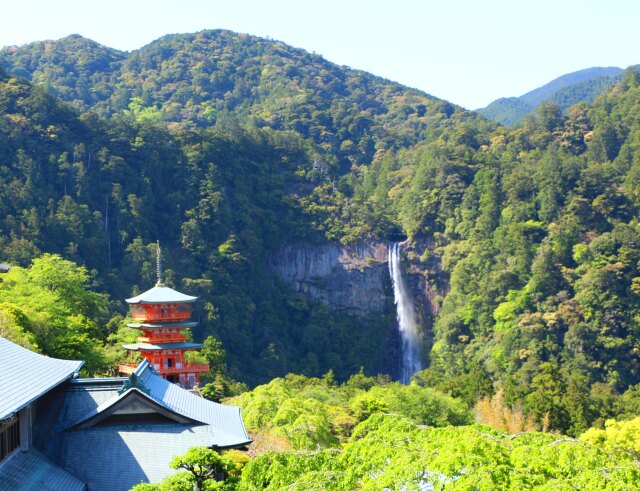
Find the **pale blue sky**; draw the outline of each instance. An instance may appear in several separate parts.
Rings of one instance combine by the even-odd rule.
[[[312,2],[301,0],[102,0],[21,0],[2,4],[0,26],[0,46],[23,44],[34,40],[53,39],[77,33],[119,50],[134,50],[165,34],[221,28],[272,38],[319,54],[333,62],[365,70],[416,88],[471,109],[482,107],[498,97],[520,95],[566,73],[593,66],[627,66],[640,63],[640,0],[386,0],[328,0]]]

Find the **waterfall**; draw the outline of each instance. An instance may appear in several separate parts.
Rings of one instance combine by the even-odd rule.
[[[400,379],[402,383],[408,384],[411,378],[414,374],[422,369],[420,354],[420,344],[419,327],[416,321],[412,299],[407,290],[406,284],[402,274],[400,259],[400,250],[399,243],[389,243],[388,258],[389,270],[394,292],[394,301],[396,305],[398,326],[401,338],[402,363],[401,368],[401,375]]]

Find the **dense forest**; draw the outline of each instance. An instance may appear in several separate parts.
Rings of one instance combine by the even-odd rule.
[[[94,285],[111,295],[111,313],[122,312],[122,299],[153,284],[153,243],[158,239],[166,252],[169,280],[203,298],[196,338],[214,334],[224,342],[230,367],[251,383],[292,371],[318,375],[332,367],[343,379],[364,365],[370,371],[389,371],[384,344],[389,319],[352,319],[311,303],[274,280],[266,267],[267,257],[285,243],[355,242],[399,229],[380,204],[374,208],[354,203],[355,180],[359,164],[403,144],[432,140],[441,132],[464,121],[487,125],[477,116],[442,101],[361,72],[335,66],[320,58],[285,45],[222,31],[167,37],[127,57],[77,36],[2,51],[7,71],[28,76],[36,85],[19,78],[5,78],[3,82],[3,111],[9,124],[5,126],[2,248],[3,259],[25,266],[42,252],[58,253],[91,271]],[[143,102],[151,95],[128,94],[125,109],[104,108],[96,101],[95,111],[84,112],[91,100],[78,104],[79,87],[89,84],[93,95],[104,85],[117,93],[130,80],[155,79],[154,87],[178,87],[187,96],[177,114],[167,112],[163,105]],[[202,68],[213,81],[226,66],[229,73],[218,93],[214,84],[204,93],[193,73],[172,65],[192,68],[205,57],[208,63]],[[233,94],[236,87],[250,86],[255,97]],[[210,107],[216,116],[205,120],[192,116]],[[71,107],[50,96],[55,94],[71,101]],[[151,91],[156,99],[165,95]]]
[[[639,417],[629,421],[608,421],[606,429],[592,429],[575,439],[552,433],[533,432],[530,428],[502,427],[496,418],[487,424],[470,424],[472,416],[461,401],[416,384],[404,385],[380,377],[372,378],[359,373],[340,385],[329,373],[321,379],[289,375],[230,400],[243,407],[244,418],[254,438],[253,458],[232,450],[219,455],[202,446],[176,458],[171,466],[180,471],[158,484],[139,484],[131,491],[189,491],[195,488],[203,469],[224,471],[227,477],[224,481],[203,480],[200,489],[251,490],[269,489],[323,490],[352,489],[370,490],[391,489],[421,490],[570,489],[633,489],[640,478],[637,462]],[[492,410],[487,406],[479,410],[478,416],[489,416]]]
[[[465,425],[475,419],[507,432],[531,430],[558,431],[606,447],[607,431],[640,415],[640,118],[640,76],[633,69],[590,104],[580,103],[564,111],[557,104],[543,103],[516,128],[508,129],[439,99],[275,42],[220,30],[166,37],[132,53],[118,52],[77,36],[1,50],[0,61],[0,258],[15,265],[0,285],[1,334],[52,356],[87,359],[91,373],[108,373],[122,353],[117,346],[133,334],[122,327],[123,299],[153,285],[155,241],[163,243],[168,284],[200,297],[197,340],[209,339],[209,353],[220,373],[213,398],[238,392],[230,377],[254,386],[290,372],[325,378],[299,383],[295,391],[324,380],[324,396],[305,395],[297,405],[292,387],[265,386],[238,397],[248,419],[252,407],[290,407],[290,411],[250,425],[271,429],[291,449],[342,448],[314,453],[318,466],[329,466],[347,484],[379,470],[366,468],[363,443],[407,431],[415,447],[441,434],[410,425]],[[407,239],[406,268],[440,294],[432,299],[435,321],[424,329],[429,366],[405,389],[376,374],[392,372],[384,347],[389,341],[389,318],[347,316],[294,291],[268,271],[268,259],[285,245],[383,241],[399,236]],[[502,461],[482,464],[498,470],[521,466],[522,453],[538,448],[542,459],[575,458],[586,442],[567,449],[547,434],[512,440],[488,428],[472,429],[449,429],[449,438],[469,438],[470,445],[494,446]],[[297,476],[306,472],[292,456],[254,459],[247,471]],[[595,478],[613,457],[597,446],[580,454],[594,474],[565,474],[576,485]],[[480,483],[493,477],[443,465],[434,469],[437,482]],[[428,396],[437,422],[410,413],[408,400]],[[284,395],[278,402],[245,403],[243,399],[266,397],[260,390]],[[359,371],[366,387],[349,388]],[[297,430],[316,428],[312,435]]]

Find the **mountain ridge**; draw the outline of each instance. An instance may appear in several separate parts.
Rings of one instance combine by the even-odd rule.
[[[441,128],[479,117],[475,113],[422,92],[362,71],[334,64],[320,56],[276,41],[226,30],[206,30],[195,33],[166,35],[131,53],[114,52],[92,41],[76,36],[67,37],[52,43],[48,53],[45,42],[31,43],[15,49],[0,49],[0,63],[7,71],[47,85],[53,93],[83,111],[91,109],[100,115],[147,119],[183,128],[212,126],[219,119],[231,114],[241,122],[281,130],[293,130],[313,141],[319,154],[337,157],[340,166],[346,168],[371,161],[377,148],[412,144],[422,139],[434,138]],[[67,52],[70,45],[75,53],[69,58],[73,69],[62,70],[50,52]],[[96,70],[82,72],[85,66]]]
[[[489,119],[511,127],[520,122],[526,116],[532,113],[542,102],[549,102],[558,105],[563,112],[570,107],[580,102],[590,103],[600,94],[621,80],[624,70],[617,67],[592,67],[562,75],[541,86],[516,97],[505,97],[497,99],[484,108],[480,108],[476,111]],[[638,68],[636,65],[629,68]]]
[[[527,92],[518,98],[530,106],[536,106],[554,95],[557,91],[595,78],[620,76],[624,70],[617,67],[591,67],[566,74],[560,76],[547,83],[542,86]]]

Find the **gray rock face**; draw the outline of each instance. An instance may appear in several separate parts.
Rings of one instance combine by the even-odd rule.
[[[387,263],[387,243],[367,243],[353,246],[344,246],[332,244],[318,246],[304,245],[293,245],[285,247],[271,258],[269,266],[273,273],[291,286],[296,291],[315,301],[328,305],[333,310],[342,310],[349,314],[364,317],[373,313],[382,313],[389,308],[389,301],[393,302]]]
[[[269,259],[269,267],[273,274],[287,284],[295,291],[304,295],[310,300],[327,305],[331,310],[364,319],[379,315],[386,315],[389,320],[389,327],[384,365],[381,372],[399,375],[399,368],[401,343],[395,317],[394,294],[388,267],[388,244],[378,243],[362,243],[355,246],[342,246],[337,244],[313,245],[296,244],[284,247]],[[440,310],[440,302],[448,291],[448,275],[444,272],[435,244],[430,237],[404,242],[402,249],[402,270],[414,303],[416,319],[421,328],[421,337],[423,366],[428,366],[428,354],[433,343],[433,323]]]

